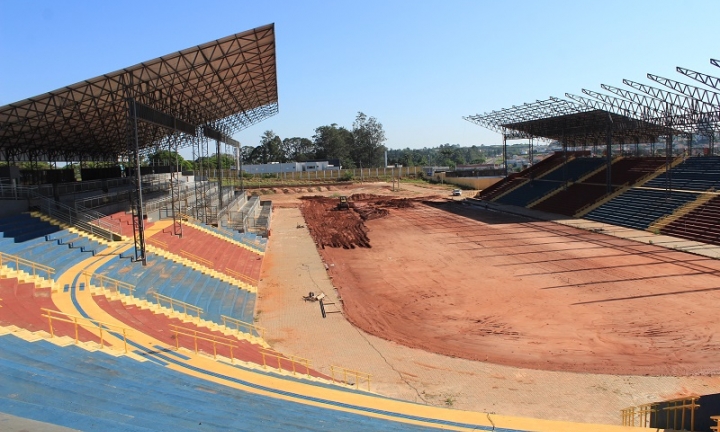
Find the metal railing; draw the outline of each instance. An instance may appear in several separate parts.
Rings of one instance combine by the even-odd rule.
[[[623,426],[642,427],[647,428],[651,427],[651,423],[653,423],[657,416],[657,403],[652,403],[648,404],[645,404],[634,407],[625,408],[621,410],[621,420]]]
[[[29,274],[35,277],[44,277],[45,279],[52,280],[56,270],[54,268],[30,261],[17,256],[1,252],[0,253],[0,265],[12,268],[7,264],[14,263],[15,265],[15,270],[18,271],[22,270],[27,272],[26,268],[30,270]],[[21,264],[25,269],[20,268]]]
[[[48,319],[50,334],[53,338],[55,333],[53,322],[63,322],[73,324],[75,333],[74,338],[75,344],[79,344],[79,328],[81,327],[99,331],[100,342],[101,348],[105,348],[104,337],[106,333],[118,336],[119,332],[122,336],[125,354],[128,352],[127,337],[129,330],[124,327],[106,323],[91,319],[73,315],[58,311],[42,308],[43,314],[42,316]]]
[[[304,375],[311,378],[310,369],[310,360],[304,358],[293,356],[287,357],[281,354],[266,350],[261,350],[263,364],[263,368],[266,369],[269,367],[276,368],[279,372],[284,371],[291,372],[294,377],[300,371],[297,369],[305,369]],[[290,367],[283,367],[283,361],[286,363],[290,362]]]
[[[167,296],[162,295],[156,292],[147,294],[150,296],[154,297],[158,305],[162,307],[163,303],[168,305],[173,311],[180,312],[180,311],[176,309],[176,306],[181,309],[186,318],[188,317],[194,317],[189,312],[194,312],[194,316],[195,318],[200,319],[202,314],[204,313],[203,309],[197,306],[186,303],[172,298]]]
[[[107,216],[97,212],[86,214],[66,205],[38,194],[31,198],[31,202],[39,207],[40,211],[62,223],[75,227],[108,241],[114,241],[114,234],[119,234],[98,225],[98,220]]]
[[[234,346],[237,341],[192,329],[185,328],[175,325],[171,325],[174,338],[176,342],[176,349],[179,350],[180,344],[180,336],[187,336],[192,338],[194,343],[194,350],[195,354],[199,353],[198,341],[204,341],[212,343],[213,349],[213,358],[217,360],[217,351],[218,345],[228,347],[229,349],[231,363],[234,363],[234,349],[238,347]]]
[[[234,277],[242,281],[250,284],[254,286],[256,286],[260,283],[255,279],[243,274],[226,267],[225,272]]]
[[[367,386],[367,391],[370,391],[371,375],[366,373],[342,367],[330,365],[330,368],[332,381],[344,383],[348,385],[355,386],[359,391],[361,382],[365,382]],[[337,380],[335,376],[336,372],[339,375]],[[340,374],[343,379],[339,379]]]
[[[232,326],[236,330],[242,332],[241,328],[247,329],[252,334],[259,337],[264,340],[265,336],[265,330],[263,327],[257,326],[253,324],[247,323],[243,321],[223,315],[221,315],[222,322],[224,327],[228,329]]]
[[[201,257],[191,253],[184,250],[180,250],[180,255],[184,256],[192,261],[203,265],[209,268],[210,269],[214,269],[214,263],[209,260],[205,259]]]
[[[24,199],[28,199],[34,196],[38,193],[35,188],[31,188],[22,186],[13,186],[8,184],[4,182],[0,182],[0,198],[7,199],[15,200]]]
[[[82,271],[81,275],[85,277],[86,286],[90,286],[93,281],[100,287],[104,289],[108,289],[112,292],[120,293],[124,290],[126,291],[125,295],[133,295],[135,289],[134,285],[121,281],[102,275],[93,273],[88,271]]]
[[[146,240],[146,242],[154,245],[159,247],[163,249],[168,249],[168,244],[165,242],[151,237]]]

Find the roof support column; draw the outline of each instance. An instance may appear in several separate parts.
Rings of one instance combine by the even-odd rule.
[[[507,136],[505,132],[503,132],[503,154],[504,170],[504,174],[506,178],[508,175],[508,171],[507,150]]]
[[[146,248],[144,232],[144,219],[142,189],[140,152],[139,149],[138,124],[136,100],[132,99],[128,99],[129,113],[128,122],[131,128],[132,134],[131,155],[132,153],[135,165],[135,189],[133,194],[132,207],[133,230],[135,254],[134,261],[140,261],[144,266],[147,265]]]
[[[606,132],[606,192],[609,193],[612,191],[612,142],[613,124],[612,119],[610,116]]]
[[[671,169],[672,158],[673,142],[673,137],[672,133],[668,133],[666,137],[666,195],[667,197],[671,196],[672,192],[672,188]]]
[[[528,165],[530,168],[533,164],[533,139],[532,136],[529,140],[529,150]]]
[[[220,141],[216,139],[216,153],[218,173],[217,177],[218,179],[218,207],[217,211],[218,217],[217,221],[219,227],[220,225],[219,215],[223,208],[223,200],[222,177],[222,171],[221,154],[220,149],[221,151]]]

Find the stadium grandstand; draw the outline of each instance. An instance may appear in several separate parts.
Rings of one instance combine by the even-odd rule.
[[[667,406],[682,428],[703,413],[695,398],[638,406],[618,414],[617,425],[505,416],[491,412],[452,409],[452,397],[442,407],[389,397],[374,387],[373,373],[340,366],[316,367],[307,358],[276,350],[257,321],[263,264],[272,258],[268,244],[273,204],[247,195],[230,173],[200,165],[192,172],[180,170],[177,159],[146,166],[140,161],[152,153],[190,149],[197,161],[241,147],[232,135],[278,113],[275,29],[271,23],[0,107],[0,199],[0,424],[4,430],[101,430],[116,431],[181,430],[506,431],[627,431],[652,417],[656,428],[664,418],[650,415]],[[715,216],[719,205],[714,194],[720,164],[711,143],[707,157],[674,158],[673,137],[700,131],[713,139],[718,100],[696,102],[695,93],[682,100],[702,110],[672,104],[672,114],[630,100],[621,107],[609,100],[574,102],[553,99],[468,119],[503,132],[503,138],[559,139],[564,150],[480,193],[478,200],[591,219],[707,241],[717,237],[705,221],[688,230],[685,220],[702,221]],[[612,146],[626,139],[647,142],[668,136],[666,157],[614,156]],[[587,146],[606,141],[606,158],[591,157]],[[710,77],[686,71],[687,75],[705,81]],[[52,169],[39,168],[39,162],[52,164]]]
[[[629,80],[622,80],[631,90],[603,84],[602,88],[611,94],[582,89],[583,96],[566,93],[568,100],[555,97],[489,113],[464,117],[469,121],[501,133],[503,138],[503,155],[507,158],[507,140],[528,139],[531,162],[534,139],[551,140],[562,144],[561,151],[520,173],[509,175],[505,166],[505,179],[479,193],[477,199],[510,205],[636,229],[665,234],[717,245],[720,241],[715,225],[720,157],[716,156],[714,141],[720,118],[720,78],[677,66],[679,73],[704,85],[700,87],[651,74],[646,75],[652,82],[665,86],[667,90]],[[663,139],[665,146],[657,156],[654,144]],[[652,145],[650,154],[641,152],[641,146]],[[720,68],[720,61],[712,59],[711,64]],[[681,146],[677,145],[678,138],[684,139]]]

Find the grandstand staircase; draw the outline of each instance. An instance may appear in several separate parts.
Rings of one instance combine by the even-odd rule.
[[[582,183],[587,179],[601,172],[606,169],[605,165],[600,167],[583,176],[574,182],[569,182],[565,185],[560,187],[541,197],[533,202],[529,203],[526,207],[528,208],[532,208],[537,205],[544,201],[561,192],[568,189],[573,185],[577,183]],[[615,163],[617,159],[611,163]]]
[[[625,184],[617,190],[586,206],[581,208],[574,216],[576,218],[582,218],[592,211],[615,198],[623,194],[628,190],[632,188],[637,188],[642,186],[649,181],[666,172],[666,166],[661,166],[653,172],[642,177],[632,184]],[[683,158],[679,157],[672,161],[670,169],[683,162]]]
[[[541,177],[536,177],[533,179],[528,179],[522,182],[519,182],[511,188],[496,196],[491,199],[491,201],[495,201],[523,186],[529,182],[533,180],[539,180],[543,177],[563,167],[564,162],[554,167],[549,170],[542,173]],[[573,154],[566,159],[565,163],[568,163],[576,158]]]
[[[146,247],[147,251],[154,254],[196,270],[213,278],[226,282],[239,288],[253,293],[257,293],[257,288],[234,277],[213,269],[206,265],[197,262],[191,259],[180,256],[156,246],[152,244],[147,244]]]

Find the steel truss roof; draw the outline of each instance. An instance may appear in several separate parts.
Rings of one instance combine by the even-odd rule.
[[[34,97],[0,107],[0,155],[2,159],[63,161],[86,160],[117,160],[118,155],[126,155],[132,127],[129,122],[128,100],[132,98],[142,104],[198,127],[207,126],[227,136],[278,113],[278,100],[274,25],[270,24],[167,55]],[[168,139],[174,131],[146,122],[138,122],[139,149],[147,149]]]
[[[584,97],[566,93],[570,101],[553,97],[549,99],[479,115],[468,116],[463,119],[501,133],[510,139],[533,138],[551,139],[574,145],[596,144],[607,139],[609,133],[614,143],[656,141],[659,136],[676,135],[687,133],[713,134],[720,121],[720,94],[717,89],[720,79],[684,69],[678,67],[677,71],[708,86],[712,90],[699,88],[649,74],[647,78],[673,89],[676,93],[624,80],[623,83],[646,94],[643,95],[603,84],[602,89],[615,93],[610,95],[583,89]],[[718,65],[716,60],[710,60],[713,65]]]

